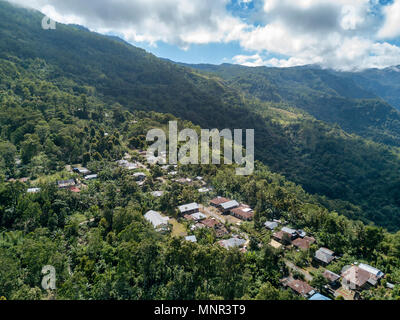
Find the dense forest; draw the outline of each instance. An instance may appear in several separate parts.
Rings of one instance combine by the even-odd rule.
[[[74,94],[71,88],[79,85],[70,81],[63,84],[65,90],[60,90],[53,84],[41,79],[41,70],[47,70],[45,62],[33,59],[23,70],[8,62],[2,61],[2,70],[13,77],[2,77],[1,137],[1,173],[3,177],[29,177],[28,185],[21,181],[0,183],[0,291],[5,299],[281,299],[300,299],[290,291],[281,289],[278,280],[289,272],[282,259],[282,252],[261,244],[268,243],[271,236],[263,226],[263,222],[274,217],[285,219],[295,226],[313,233],[320,243],[343,255],[343,259],[330,267],[336,272],[342,265],[355,259],[373,264],[388,274],[387,281],[400,282],[400,233],[390,234],[379,228],[352,221],[320,205],[320,200],[279,175],[272,173],[258,161],[254,175],[247,177],[236,176],[231,166],[209,166],[179,167],[179,175],[187,176],[201,175],[215,187],[215,193],[245,201],[256,209],[255,221],[240,227],[251,235],[251,250],[244,254],[237,250],[226,250],[214,245],[215,233],[203,230],[194,231],[199,243],[194,244],[168,234],[160,236],[144,219],[142,214],[153,208],[177,217],[176,206],[192,201],[201,201],[202,197],[194,187],[173,183],[163,187],[157,179],[162,173],[159,168],[153,166],[144,186],[139,188],[131,174],[115,164],[127,151],[137,157],[132,150],[145,144],[144,136],[148,129],[155,127],[165,127],[168,121],[176,119],[171,115],[139,111],[131,114],[120,105],[109,106],[95,96],[86,94]],[[88,188],[77,194],[56,188],[56,180],[77,176],[65,170],[65,164],[80,162],[99,175],[99,179],[88,184]],[[56,292],[45,292],[40,287],[42,265],[54,265],[58,274]],[[379,288],[364,293],[366,298],[394,299],[400,295],[398,288],[390,293]],[[294,257],[299,264],[308,264],[313,254],[312,250]],[[150,192],[163,188],[167,193],[162,198],[154,198]],[[40,193],[26,194],[27,186],[40,187]],[[180,121],[180,126],[199,128],[189,123]],[[13,161],[20,156],[21,162]]]
[[[5,2],[0,2],[0,57],[8,63],[25,68],[37,58],[46,63],[44,68],[34,71],[63,91],[66,83],[77,83],[68,87],[71,92],[78,94],[85,93],[98,96],[109,105],[119,103],[129,110],[139,110],[169,113],[205,128],[216,128],[255,129],[256,157],[274,171],[301,185],[309,192],[331,200],[332,205],[340,203],[335,209],[348,216],[375,223],[396,231],[400,225],[399,191],[400,177],[400,162],[397,149],[375,143],[347,133],[337,126],[321,122],[283,102],[275,102],[277,93],[271,93],[270,101],[266,102],[246,97],[242,91],[215,75],[206,75],[161,59],[116,39],[89,32],[83,28],[58,24],[56,30],[42,30],[41,25],[42,15],[38,12],[15,8]],[[394,114],[392,129],[386,132],[381,127],[363,128],[371,136],[397,139],[397,127]],[[369,100],[381,104],[380,100]],[[356,113],[355,118],[362,118]],[[333,99],[341,100],[333,95]],[[382,107],[377,107],[377,113]]]
[[[260,67],[252,68],[236,65],[223,64],[219,66],[209,65],[194,65],[190,66],[203,72],[220,76],[231,85],[241,90],[251,97],[255,97],[262,101],[269,102],[283,103],[307,112],[319,120],[338,125],[344,130],[374,141],[392,146],[400,146],[400,112],[380,97],[387,97],[384,92],[396,90],[394,88],[377,89],[383,86],[380,82],[372,80],[370,75],[369,85],[362,75],[369,73],[343,73],[322,69],[317,66],[311,66],[288,68],[274,68]],[[389,75],[397,72],[382,71],[382,78],[394,78]]]
[[[12,7],[0,1],[0,297],[6,299],[208,299],[302,299],[290,290],[282,288],[280,280],[291,273],[284,261],[289,260],[304,268],[310,266],[318,246],[325,246],[335,251],[341,258],[327,267],[338,274],[343,267],[356,261],[371,264],[385,273],[384,283],[362,293],[364,299],[400,299],[400,160],[396,148],[368,140],[321,121],[282,101],[254,99],[221,78],[162,60],[115,39],[91,33],[75,26],[58,25],[56,30],[42,30],[40,13]],[[144,161],[138,151],[146,148],[145,134],[152,128],[165,128],[171,120],[178,120],[180,128],[256,128],[256,172],[248,177],[235,176],[234,166],[179,166],[176,173],[180,178],[202,176],[212,188],[211,194],[203,195],[195,186],[179,184],[169,177],[170,170],[155,166],[148,166],[145,182],[139,186],[132,173],[115,163],[128,154],[136,161]],[[148,210],[159,210],[186,227],[178,215],[177,206],[195,201],[205,203],[217,195],[233,198],[249,204],[255,211],[254,221],[244,223],[239,227],[227,225],[228,229],[247,234],[250,244],[246,253],[236,249],[227,250],[215,244],[218,238],[213,230],[201,229],[188,232],[196,236],[197,244],[171,233],[159,234],[143,217]],[[313,235],[318,243],[306,251],[284,251],[267,246],[272,236],[263,224],[270,219],[280,219]],[[77,164],[84,166],[99,176],[96,180],[85,182],[81,192],[58,188],[57,181],[82,178],[67,168]],[[57,290],[46,291],[41,288],[41,270],[44,265],[55,266],[57,274]],[[312,286],[322,288],[324,284],[317,273]],[[162,197],[154,197],[152,191],[164,191]],[[387,290],[386,282],[395,283],[393,290]],[[37,192],[27,194],[27,188],[40,188]]]

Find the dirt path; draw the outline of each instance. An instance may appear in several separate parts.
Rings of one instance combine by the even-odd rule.
[[[311,282],[313,279],[313,277],[307,272],[301,268],[296,266],[296,265],[289,261],[285,259],[284,261],[287,267],[292,270],[297,271],[297,272],[303,274],[306,281]]]

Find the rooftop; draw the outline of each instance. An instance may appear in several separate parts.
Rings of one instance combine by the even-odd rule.
[[[209,202],[212,204],[216,205],[220,205],[222,204],[230,201],[229,199],[222,197],[218,197],[213,199]]]
[[[185,237],[185,240],[188,241],[195,243],[197,242],[197,240],[196,236],[189,236]]]
[[[234,208],[239,207],[239,203],[235,200],[231,200],[233,201],[226,202],[221,204],[220,206],[225,210],[233,209]]]
[[[325,248],[320,248],[320,249],[316,251],[315,256],[316,259],[327,264],[328,264],[334,260],[333,251],[330,250]]]
[[[315,241],[315,239],[311,237],[309,237],[305,236],[307,237],[295,239],[292,243],[293,245],[304,250],[309,249],[311,244],[313,244]]]
[[[98,177],[98,175],[96,174],[90,174],[92,175],[87,175],[85,178],[85,180],[90,180],[99,178]]]
[[[241,207],[237,208],[236,208],[230,211],[233,211],[231,212],[237,215],[242,219],[247,220],[251,219],[254,217],[254,213],[252,212],[251,208]]]
[[[220,224],[217,220],[213,219],[206,219],[205,221],[204,219],[201,223],[206,226],[210,228],[214,228],[216,226]]]
[[[336,274],[329,270],[325,270],[323,274],[324,277],[330,282],[335,282],[340,279],[340,276]]]
[[[273,230],[278,227],[278,223],[276,222],[274,222],[268,221],[264,223],[265,227],[271,230]]]
[[[367,283],[370,278],[370,273],[362,269],[357,266],[354,265],[348,268],[344,268],[344,273],[343,271],[342,276],[348,283],[353,284],[359,287],[361,287],[366,283]]]
[[[310,300],[315,301],[319,300],[317,301],[324,301],[333,300],[319,293],[317,293],[315,294],[310,298],[308,299]]]
[[[307,283],[303,281],[299,280],[292,280],[287,283],[288,286],[295,291],[300,294],[304,296],[305,295],[309,295],[307,294],[313,293],[314,289]]]
[[[168,224],[168,222],[169,218],[167,217],[162,216],[160,213],[152,210],[150,210],[144,215],[145,219],[151,223],[154,227],[154,228],[158,228],[159,226]]]
[[[230,238],[232,239],[224,240],[220,241],[220,245],[228,249],[228,248],[232,248],[239,247],[245,244],[246,242],[246,240],[237,238]]]
[[[366,264],[360,263],[358,267],[361,269],[366,271],[374,276],[379,279],[380,278],[384,276],[384,273],[378,269],[375,268],[371,266]]]
[[[293,235],[297,234],[296,230],[286,227],[284,227],[280,230],[283,232]]]
[[[206,219],[207,217],[207,216],[199,212],[192,214],[191,216],[193,219],[197,221]]]
[[[199,210],[199,205],[196,203],[189,203],[191,204],[186,204],[178,207],[179,211],[182,213],[183,213],[195,210]]]

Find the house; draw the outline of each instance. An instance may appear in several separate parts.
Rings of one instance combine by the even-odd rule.
[[[177,179],[174,181],[180,184],[191,184],[192,182],[192,180],[188,178],[179,178],[181,179]]]
[[[328,265],[330,263],[335,259],[334,254],[334,252],[326,248],[321,247],[320,249],[316,251],[314,258],[316,260],[320,263],[324,265]]]
[[[378,269],[366,264],[361,263],[358,265],[360,269],[367,271],[371,276],[370,281],[370,283],[376,282],[377,282],[382,278],[384,277],[384,273]],[[373,284],[375,285],[377,283]]]
[[[209,228],[214,228],[221,223],[214,219],[207,219],[200,222],[202,223],[202,224]]]
[[[207,219],[202,221],[201,220],[201,224],[211,229],[214,229],[218,238],[220,238],[228,234],[229,233],[228,231],[223,224],[218,221],[214,219]]]
[[[340,284],[340,276],[328,270],[325,270],[323,274],[322,274],[324,278],[328,281],[328,285],[325,287],[332,293],[337,289],[339,288]]]
[[[284,227],[280,230],[283,232],[289,234],[292,240],[295,240],[293,239],[297,238],[298,234],[296,230],[286,227]]]
[[[195,225],[191,226],[190,230],[193,231],[199,229],[206,228],[206,226],[204,224],[200,223],[196,223]]]
[[[283,227],[280,231],[273,234],[273,238],[278,241],[282,243],[283,240],[285,235],[287,235],[289,241],[291,242],[297,238],[298,236],[297,231],[286,227]]]
[[[196,236],[192,235],[194,236],[189,236],[185,237],[185,240],[191,242],[196,243],[197,241],[197,240]]]
[[[91,173],[87,168],[81,167],[75,167],[77,168],[73,168],[73,170],[74,172],[84,176],[89,175]]]
[[[272,231],[278,227],[278,223],[277,222],[267,221],[268,222],[264,222],[266,223],[264,224],[266,228]]]
[[[191,203],[189,204],[183,205],[178,207],[179,210],[182,215],[189,214],[187,215],[193,214],[199,212],[199,205],[196,203]]]
[[[235,200],[231,200],[233,201],[226,202],[219,205],[218,208],[221,212],[225,214],[229,214],[231,211],[232,210],[239,207],[241,205]]]
[[[347,266],[343,268],[342,273],[342,285],[345,289],[350,290],[359,291],[364,289],[368,286],[368,282],[371,276],[369,272],[364,270],[360,268],[356,265],[351,265],[353,266]]]
[[[302,238],[298,238],[293,241],[292,244],[296,247],[303,250],[307,250],[309,249],[311,244],[315,243],[315,238],[305,236],[307,237]]]
[[[273,233],[272,237],[277,241],[281,243],[283,242],[283,240],[285,233],[283,231],[279,231],[274,233]],[[290,235],[289,238],[290,240]]]
[[[299,280],[291,280],[287,282],[287,286],[289,286],[293,291],[302,296],[306,298],[310,298],[311,297],[316,293],[314,288],[313,288],[307,283],[303,281]]]
[[[229,234],[228,230],[226,229],[224,225],[220,224],[218,225],[214,228],[214,229],[216,233],[216,237],[219,238],[221,238]]]
[[[201,188],[197,190],[199,191],[197,192],[202,193],[207,193],[211,191],[209,188]]]
[[[74,179],[70,179],[68,180],[63,180],[57,181],[58,188],[63,189],[73,187],[77,184],[76,183]]]
[[[393,290],[395,287],[395,285],[391,283],[387,282],[386,284],[386,288]]]
[[[28,190],[27,188],[27,193],[36,193],[40,192],[41,189],[39,188],[29,188]]]
[[[229,199],[222,197],[219,197],[215,198],[210,201],[210,205],[216,208],[217,208],[222,204],[230,201]]]
[[[199,221],[203,220],[207,218],[207,216],[199,212],[197,212],[195,213],[190,215],[194,221]]]
[[[300,238],[305,238],[307,235],[307,233],[303,230],[297,230],[297,233]]]
[[[329,284],[333,284],[337,283],[340,278],[340,276],[333,272],[329,270],[325,270],[323,274],[324,278],[326,278],[328,280]]]
[[[145,219],[152,224],[157,231],[165,230],[168,226],[168,224],[169,218],[167,217],[162,216],[160,213],[152,210],[149,210],[144,216]]]
[[[151,192],[151,195],[154,197],[158,198],[163,196],[164,194],[164,192],[162,191],[153,191],[155,192]]]
[[[231,210],[231,215],[241,220],[245,221],[249,221],[253,220],[254,216],[254,212],[253,211],[250,207],[242,205],[239,207]]]
[[[226,249],[234,248],[238,248],[243,246],[246,242],[246,240],[238,238],[233,238],[226,240],[222,240],[218,242],[218,244]]]
[[[93,180],[98,178],[98,175],[96,174],[90,174],[92,175],[87,175],[85,178],[85,180]]]
[[[376,286],[379,281],[384,277],[384,273],[378,269],[362,263],[358,265],[347,266],[343,268],[342,273],[343,278],[342,283],[343,287],[348,288],[346,289],[352,290],[359,291],[372,286],[372,287]]]
[[[117,161],[117,164],[121,167],[126,169],[130,171],[133,170],[138,169],[138,165],[136,163],[132,163],[126,160],[121,160]]]
[[[317,293],[315,294],[310,298],[307,300],[314,301],[328,301],[333,300],[319,293]]]
[[[75,186],[74,187],[70,187],[69,190],[74,193],[80,193],[81,191],[81,189]]]

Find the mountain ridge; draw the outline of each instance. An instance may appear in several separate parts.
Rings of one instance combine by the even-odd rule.
[[[400,162],[397,150],[352,135],[312,117],[290,109],[290,105],[281,102],[275,92],[270,94],[278,100],[270,99],[263,102],[259,99],[249,98],[221,77],[204,74],[198,71],[159,59],[143,50],[102,35],[59,24],[56,30],[42,30],[40,22],[43,14],[12,7],[0,1],[0,57],[4,64],[8,61],[26,69],[38,59],[45,62],[35,67],[44,78],[55,85],[88,96],[97,96],[112,108],[120,103],[132,111],[155,111],[173,115],[205,128],[256,129],[256,158],[266,164],[273,171],[285,175],[288,179],[301,185],[310,193],[328,197],[333,207],[343,214],[367,222],[371,221],[392,229],[400,227],[400,205],[397,191],[400,184]],[[19,135],[25,134],[29,128],[23,128]],[[69,86],[69,82],[76,82],[79,86]],[[25,84],[21,84],[20,92],[24,91]]]

